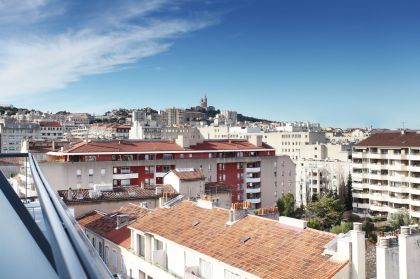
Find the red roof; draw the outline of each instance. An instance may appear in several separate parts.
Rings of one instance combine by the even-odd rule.
[[[62,127],[62,125],[58,122],[41,122],[38,124],[42,127]]]
[[[395,131],[391,132],[376,133],[358,143],[356,146],[365,147],[377,147],[375,146],[382,147],[420,147],[420,133],[414,132],[407,132],[403,133],[400,131]]]
[[[205,151],[209,150],[213,151],[234,150],[240,151],[264,149],[274,149],[265,143],[260,147],[257,146],[245,140],[209,140],[187,148],[183,148],[174,142],[172,141],[136,141],[112,140],[110,141],[91,141],[87,143],[83,141],[71,146],[63,151],[67,153],[91,153],[114,152],[154,152],[159,151],[163,152],[184,151]]]

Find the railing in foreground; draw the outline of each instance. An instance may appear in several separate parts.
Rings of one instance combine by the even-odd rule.
[[[11,203],[13,202],[19,210],[18,214],[24,223],[60,278],[114,278],[110,272],[88,240],[64,203],[52,189],[45,178],[37,162],[31,154],[23,153],[15,154],[0,154],[0,158],[25,158],[25,170],[29,166],[36,189],[38,199],[41,206],[41,210],[46,232],[41,231],[12,188],[3,173],[0,170],[0,188],[8,198]],[[24,201],[28,201],[26,195]]]

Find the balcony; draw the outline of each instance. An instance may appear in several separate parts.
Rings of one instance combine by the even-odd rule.
[[[418,165],[414,166],[410,166],[409,169],[411,172],[419,172],[420,174],[420,166],[416,166]]]
[[[251,194],[255,193],[259,193],[261,192],[261,188],[246,188],[246,193],[250,193]]]
[[[383,201],[388,201],[389,196],[386,194],[371,194],[370,196],[370,200]]]
[[[412,199],[411,201],[410,199],[410,203],[411,205],[420,207],[420,200],[416,199]]]
[[[368,209],[370,207],[369,203],[353,203],[353,208],[355,208]]]
[[[369,207],[370,210],[375,211],[384,212],[388,212],[388,206],[384,206],[374,205],[371,204]]]
[[[410,210],[409,212],[411,217],[420,218],[420,212],[418,211],[414,211]]]
[[[363,193],[353,192],[353,198],[369,199],[370,198],[370,194],[368,193]]]
[[[410,177],[410,182],[412,183],[416,183],[420,184],[420,177]]]
[[[162,178],[169,172],[156,172],[155,175],[156,178]]]
[[[392,197],[390,196],[388,199],[389,202],[399,204],[408,204],[406,205],[410,204],[410,200],[408,198],[404,198]]]
[[[257,167],[249,168],[247,166],[246,171],[248,173],[257,173],[261,172],[261,168],[259,167]]]
[[[259,177],[246,177],[246,183],[259,183],[261,182],[261,178]]]
[[[130,173],[126,174],[115,174],[113,175],[113,179],[117,180],[132,179],[136,179],[140,176],[139,175],[138,173]]]
[[[109,271],[66,206],[52,189],[42,173],[38,164],[31,154],[20,153],[18,154],[0,154],[0,157],[4,160],[18,161],[20,165],[19,175],[24,175],[25,190],[14,189],[8,181],[12,183],[17,176],[5,176],[6,171],[0,165],[0,219],[3,225],[0,241],[1,252],[8,256],[2,258],[2,265],[13,271],[13,278],[114,278]],[[28,196],[28,184],[31,184],[32,195]],[[10,275],[6,272],[5,276]]]

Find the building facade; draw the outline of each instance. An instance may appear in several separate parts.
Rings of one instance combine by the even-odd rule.
[[[420,218],[420,134],[416,132],[397,131],[395,132],[389,132],[377,133],[362,141],[353,148],[353,162],[352,166],[353,190],[353,208],[355,213],[364,216],[387,215],[403,209],[408,211],[411,217],[418,221]]]
[[[92,188],[96,185],[112,185],[116,187],[121,187],[151,185],[163,185],[163,177],[170,171],[176,169],[191,168],[201,170],[206,178],[206,182],[218,182],[228,185],[232,190],[232,202],[243,201],[248,201],[252,203],[254,208],[273,207],[282,193],[294,192],[294,183],[284,183],[285,178],[279,175],[283,169],[285,159],[275,155],[274,149],[262,142],[260,137],[256,137],[253,141],[235,140],[205,141],[201,139],[181,137],[176,141],[118,141],[82,142],[71,147],[57,152],[48,152],[49,162],[40,164],[47,178],[59,189],[77,188]]]

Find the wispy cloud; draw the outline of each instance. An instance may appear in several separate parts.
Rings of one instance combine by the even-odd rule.
[[[210,17],[195,19],[169,15],[163,18],[152,15],[162,11],[172,1],[162,0],[151,1],[129,2],[131,5],[121,5],[109,15],[104,11],[101,17],[96,20],[89,20],[77,30],[68,29],[72,26],[65,26],[68,31],[61,33],[39,32],[27,37],[15,35],[10,35],[0,39],[0,99],[5,100],[10,97],[40,93],[62,88],[73,82],[80,80],[84,76],[99,74],[119,70],[124,66],[168,50],[175,39],[187,33],[201,29],[215,23],[215,19]],[[13,15],[29,13],[41,15],[48,13],[48,0],[37,0],[29,1],[19,9],[12,4],[12,0],[0,1],[0,7],[8,7],[13,10]],[[7,17],[0,14],[0,20]]]

